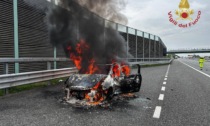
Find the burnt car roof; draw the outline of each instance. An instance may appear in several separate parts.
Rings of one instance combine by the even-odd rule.
[[[69,78],[69,85],[71,89],[76,90],[87,90],[92,88],[101,80],[107,77],[107,75],[103,74],[73,74],[75,75],[71,75]]]

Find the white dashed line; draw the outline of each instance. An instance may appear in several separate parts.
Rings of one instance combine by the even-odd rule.
[[[199,70],[198,70],[195,68],[179,60],[180,62],[189,67],[197,71],[198,72],[199,72],[204,75],[210,78],[210,75],[207,74]]]
[[[153,116],[153,118],[155,118],[159,119],[160,117],[162,107],[160,106],[156,106]]]
[[[161,91],[165,91],[166,87],[162,87],[161,90]]]
[[[169,71],[170,67],[170,63],[169,65],[165,76],[168,76]]]
[[[153,116],[153,118],[159,119],[160,117],[161,112],[162,108],[161,106],[156,106]],[[164,79],[163,85],[165,85],[166,85],[167,81],[166,83],[167,80],[170,67],[170,63],[169,65]],[[158,100],[159,100],[163,101],[164,99],[164,94],[160,94]],[[166,89],[166,87],[164,86],[161,88],[161,91],[165,91]]]
[[[164,100],[164,94],[160,94],[158,100]]]

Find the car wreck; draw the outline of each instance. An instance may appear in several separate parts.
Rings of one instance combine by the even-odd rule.
[[[112,99],[115,95],[138,92],[140,91],[142,81],[142,77],[140,71],[140,65],[137,65],[138,68],[136,73],[134,74],[130,74],[130,71],[127,70],[130,69],[128,65],[123,65],[118,63],[114,63],[110,65],[110,70],[108,74],[74,74],[69,77],[65,82],[65,99],[67,103],[74,104],[92,105],[93,106],[101,104],[105,101],[108,101]]]

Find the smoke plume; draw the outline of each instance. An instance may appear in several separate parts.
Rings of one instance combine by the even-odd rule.
[[[131,55],[127,53],[126,42],[122,36],[115,30],[109,24],[105,29],[103,19],[99,17],[99,16],[109,19],[113,21],[122,21],[126,23],[126,19],[123,15],[119,13],[120,8],[116,6],[114,0],[60,0],[60,6],[56,6],[49,10],[48,16],[48,22],[50,38],[51,43],[56,46],[62,45],[68,57],[70,57],[70,54],[74,54],[75,56],[79,55],[77,51],[77,47],[79,42],[85,42],[88,46],[88,50],[85,50],[82,54],[82,61],[80,73],[85,73],[85,72],[90,64],[90,60],[94,58],[94,65],[101,64],[109,64],[113,62],[113,60],[117,61],[121,58],[131,57]],[[96,71],[96,73],[104,73],[108,71],[103,70],[101,71]],[[98,13],[98,16],[92,13],[93,12]],[[68,50],[70,46],[71,50]],[[115,0],[119,2],[119,0]]]
[[[126,25],[128,21],[126,16],[119,12],[124,9],[126,4],[124,0],[78,0],[78,1],[80,5],[85,7],[89,10],[106,19],[117,23]]]

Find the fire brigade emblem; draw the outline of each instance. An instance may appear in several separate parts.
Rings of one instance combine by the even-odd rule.
[[[190,16],[194,14],[194,10],[192,9],[190,9],[190,5],[188,1],[189,0],[181,0],[180,4],[179,5],[179,9],[176,10],[176,15],[179,16],[176,20],[178,21],[179,20],[188,20],[192,21],[193,20]]]

